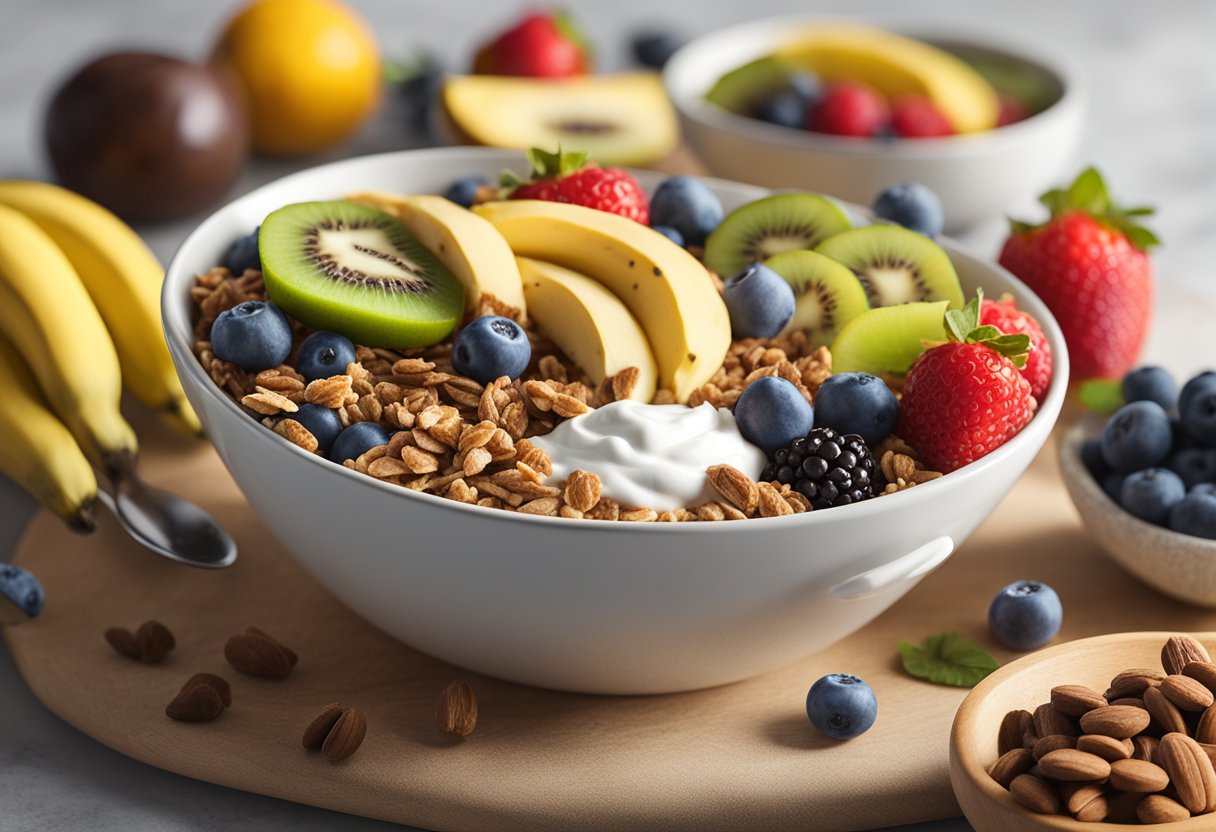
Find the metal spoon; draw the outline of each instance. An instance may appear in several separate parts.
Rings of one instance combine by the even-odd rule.
[[[232,565],[238,556],[236,544],[211,516],[194,504],[166,491],[149,486],[138,477],[132,464],[112,471],[109,475],[114,488],[113,495],[99,490],[99,498],[115,515],[126,531],[140,544],[163,557],[187,565],[205,568],[222,568]]]

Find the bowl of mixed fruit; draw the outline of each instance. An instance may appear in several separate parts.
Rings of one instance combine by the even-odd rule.
[[[809,188],[867,205],[882,189],[896,182],[916,181],[931,187],[945,202],[947,229],[959,229],[1019,207],[1053,182],[1071,160],[1079,144],[1083,113],[1079,79],[1065,60],[1035,48],[949,26],[871,25],[831,18],[792,17],[756,21],[718,31],[686,45],[667,64],[663,78],[690,144],[713,174],[776,188]]]
[[[1007,272],[939,240],[816,193],[775,193],[739,184],[601,167],[576,154],[453,148],[387,154],[320,166],[260,188],[218,211],[188,238],[168,270],[162,301],[167,335],[178,371],[222,459],[262,520],[300,563],[365,618],[424,652],[480,672],[540,686],[596,693],[656,693],[711,686],[756,675],[826,646],[869,622],[950,555],[1002,498],[1047,438],[1063,401],[1068,365],[1061,332],[1040,300]],[[899,189],[888,198],[904,219],[924,219],[923,191]]]

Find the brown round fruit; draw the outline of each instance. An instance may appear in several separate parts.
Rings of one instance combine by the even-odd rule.
[[[244,113],[229,84],[211,69],[158,54],[129,52],[104,55],[81,68],[54,94],[46,114],[45,137],[50,158],[60,183],[102,204],[129,220],[159,220],[179,217],[207,207],[226,193],[238,176],[248,154],[248,135]]]

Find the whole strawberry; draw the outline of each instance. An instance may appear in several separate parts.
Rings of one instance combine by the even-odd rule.
[[[474,73],[479,74],[557,78],[586,74],[590,66],[589,50],[587,44],[566,14],[562,12],[530,14],[519,23],[479,49],[474,60]]]
[[[901,138],[926,138],[950,136],[956,133],[951,122],[933,102],[923,96],[905,95],[894,100],[891,104],[891,124],[895,135]]]
[[[1025,361],[1031,338],[1025,334],[1004,334],[994,326],[979,326],[980,296],[963,309],[946,312],[946,329],[949,342],[930,347],[915,360],[908,372],[902,394],[897,435],[915,448],[930,469],[948,473],[987,455],[1011,439],[1029,422],[1037,406],[1028,380],[1018,371]]]
[[[532,199],[575,204],[620,215],[649,226],[649,200],[639,183],[627,172],[618,168],[603,168],[587,162],[587,154],[583,152],[563,153],[560,148],[553,154],[535,147],[527,153],[532,167],[532,178],[524,183],[511,173],[503,174],[502,183],[505,197],[512,199]]]
[[[1085,170],[1067,190],[1051,190],[1040,199],[1052,214],[1044,225],[1031,226],[1015,221],[1000,256],[1000,263],[1028,284],[1050,308],[1060,325],[1068,345],[1073,379],[1119,378],[1135,365],[1145,342],[1153,305],[1153,271],[1147,251],[1159,242],[1152,232],[1136,223],[1138,218],[1152,213],[1152,208],[1122,209],[1112,203],[1100,174],[1092,168]]]
[[[1023,333],[1030,337],[1030,349],[1025,366],[1020,370],[1030,383],[1032,396],[1041,404],[1052,379],[1052,354],[1050,345],[1038,322],[1028,313],[1017,308],[1015,300],[1009,295],[998,301],[984,299],[981,306],[980,324],[993,326],[1007,334]]]

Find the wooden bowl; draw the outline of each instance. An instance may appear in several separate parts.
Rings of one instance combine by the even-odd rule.
[[[1216,541],[1183,534],[1141,520],[1116,505],[1087,471],[1080,457],[1081,447],[1086,440],[1100,434],[1101,422],[1086,418],[1068,429],[1059,445],[1059,463],[1065,485],[1088,531],[1112,559],[1141,581],[1174,598],[1204,607],[1216,607]]]
[[[961,705],[954,720],[950,740],[950,771],[953,790],[966,818],[978,832],[1026,832],[1030,830],[1066,830],[1070,832],[1106,832],[1123,827],[1107,823],[1079,822],[1066,815],[1039,815],[1021,807],[1006,790],[989,777],[987,772],[997,758],[997,735],[1003,717],[1011,710],[1025,709],[1030,711],[1049,700],[1052,687],[1067,684],[1082,684],[1102,692],[1117,673],[1132,667],[1161,667],[1161,648],[1174,632],[1133,632],[1092,637],[1068,642],[1033,653],[999,669],[974,688]],[[1160,830],[1181,830],[1211,829],[1216,815],[1206,815],[1192,820],[1152,826]],[[1216,646],[1216,632],[1191,634],[1212,651]]]

